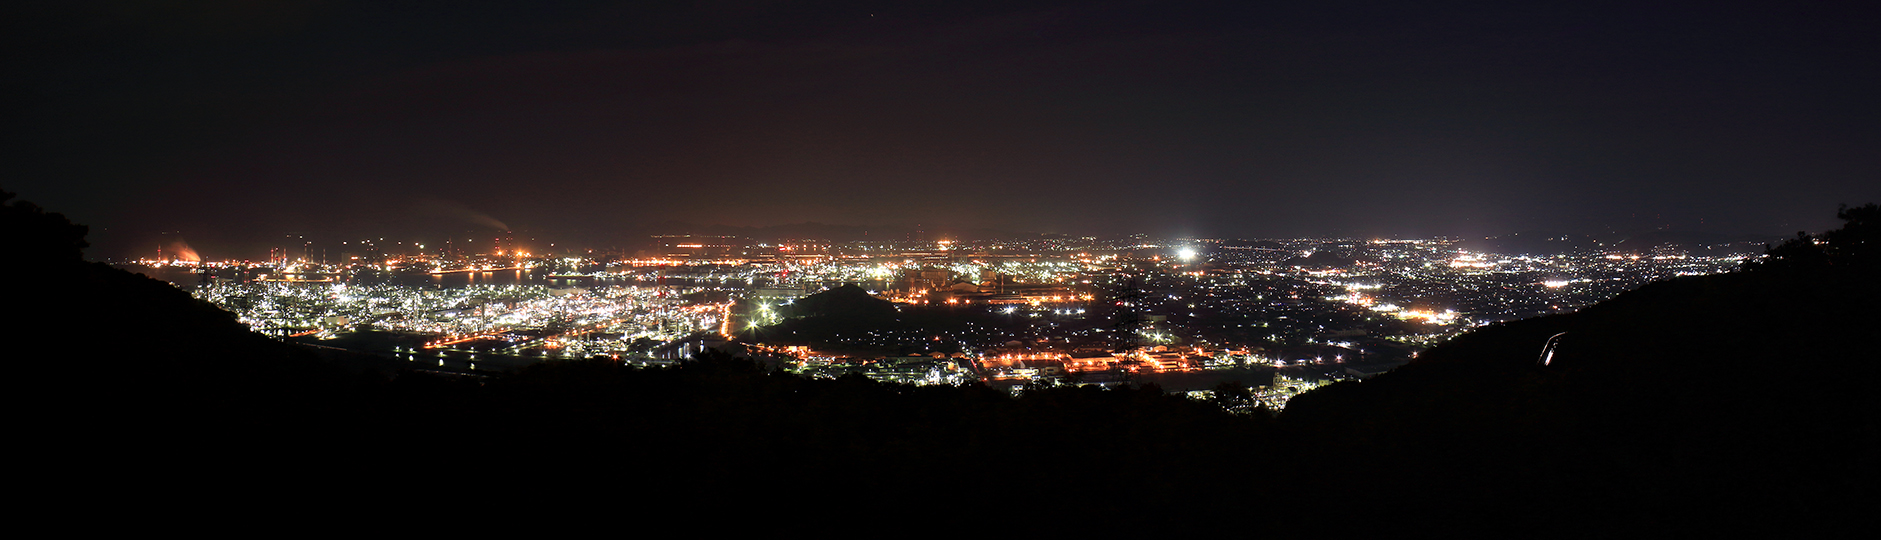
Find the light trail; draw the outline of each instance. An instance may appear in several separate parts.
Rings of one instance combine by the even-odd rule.
[[[447,338],[426,343],[423,347],[428,349],[441,347],[481,339],[490,338],[511,331],[508,327],[479,334],[458,338]]]

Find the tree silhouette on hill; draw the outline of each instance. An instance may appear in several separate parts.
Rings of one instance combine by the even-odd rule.
[[[105,418],[174,414],[203,418],[275,413],[335,406],[334,396],[347,395],[369,360],[346,355],[322,355],[251,332],[235,316],[161,281],[82,259],[87,228],[26,201],[0,205],[0,237],[6,238],[7,309],[21,316],[6,326],[11,367],[48,384],[34,389]],[[0,201],[11,201],[16,195],[0,191]],[[330,360],[344,360],[346,369]]]
[[[24,269],[56,264],[67,264],[82,261],[82,250],[90,245],[84,240],[89,228],[71,223],[63,214],[46,212],[31,202],[13,200],[17,194],[0,190],[0,230],[6,231],[4,248],[0,248],[0,262],[8,272],[20,272]]]
[[[1881,206],[1871,203],[1863,206],[1839,208],[1837,216],[1845,222],[1841,228],[1814,235],[1806,232],[1798,232],[1796,237],[1767,250],[1767,259],[1749,264],[1752,269],[1801,269],[1838,267],[1864,269],[1868,271],[1881,270],[1881,255],[1875,254],[1881,244]]]

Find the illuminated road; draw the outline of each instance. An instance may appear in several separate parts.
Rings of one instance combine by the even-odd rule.
[[[529,270],[529,267],[504,267],[500,268],[475,268],[447,270],[431,270],[428,274],[437,275],[459,273],[475,273],[486,272],[509,271]]]

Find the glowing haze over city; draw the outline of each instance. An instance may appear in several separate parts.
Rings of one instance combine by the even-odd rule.
[[[476,529],[485,535],[516,519],[541,536],[567,530],[762,538],[902,536],[1376,538],[1838,538],[1871,525],[1881,450],[1881,370],[1872,341],[1881,319],[1881,12],[1860,2],[963,0],[17,0],[0,9],[6,68],[0,251],[9,382],[17,390],[26,515],[94,530]]]
[[[648,235],[694,232],[759,237],[762,228],[810,222],[845,227],[816,238],[902,240],[917,230],[976,238],[1039,235],[1229,238],[1463,238],[1525,233],[1630,235],[1659,229],[1758,239],[1833,226],[1820,209],[1873,199],[1877,140],[1872,57],[1851,30],[1863,19],[1798,8],[1632,6],[1626,3],[1486,7],[1355,2],[1324,6],[1140,2],[703,3],[665,8],[618,2],[382,6],[365,2],[280,2],[277,8],[45,8],[23,14],[12,39],[33,45],[7,84],[30,99],[15,114],[11,189],[92,227],[93,258],[152,257],[159,242],[182,240],[211,259],[261,259],[289,233],[328,245],[368,238],[434,244],[506,230],[560,246],[631,248]]]
[[[1875,196],[1873,57],[1832,38],[1852,23],[1824,15],[1721,8],[1694,11],[1625,5],[1252,7],[1231,3],[1075,3],[704,4],[666,8],[601,2],[425,7],[291,2],[275,8],[44,8],[19,38],[47,45],[14,86],[40,99],[19,116],[30,131],[12,188],[91,227],[87,256],[168,280],[234,313],[256,332],[466,370],[510,369],[546,358],[672,359],[726,341],[817,376],[860,370],[882,378],[958,383],[1099,373],[1314,366],[1300,377],[1358,377],[1381,371],[1471,327],[1573,310],[1660,278],[1731,271],[1792,231],[1827,227],[1826,208]],[[943,320],[810,331],[790,307],[798,299],[848,286],[904,311],[957,310]],[[918,377],[897,366],[924,355]]]

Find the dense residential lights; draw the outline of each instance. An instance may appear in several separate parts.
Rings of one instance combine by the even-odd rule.
[[[761,256],[723,247],[740,241],[716,237],[677,245],[721,246],[714,254],[525,257],[526,249],[501,258],[473,253],[366,255],[331,261],[275,256],[265,262],[153,259],[135,262],[154,271],[183,272],[197,296],[229,309],[254,330],[287,339],[382,352],[407,360],[422,350],[447,370],[501,371],[540,361],[596,357],[639,363],[677,362],[705,348],[730,347],[770,359],[783,369],[817,378],[855,374],[906,384],[1025,383],[1104,384],[1120,374],[1278,370],[1317,381],[1359,377],[1388,369],[1426,347],[1486,324],[1576,309],[1653,280],[1726,271],[1742,263],[1754,248],[1714,257],[1667,251],[1644,253],[1606,251],[1537,255],[1458,250],[1454,239],[1399,240],[1274,239],[1236,243],[1199,239],[1053,240],[842,243],[793,240],[789,257]],[[805,326],[804,299],[847,286],[856,297],[884,300],[891,314],[831,327]],[[1268,400],[1270,407],[1285,405],[1283,392]]]

